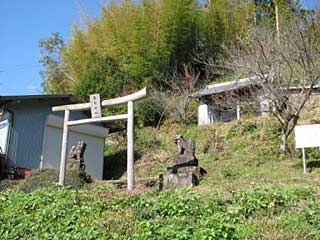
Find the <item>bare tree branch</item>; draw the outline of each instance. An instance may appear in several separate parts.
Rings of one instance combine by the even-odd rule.
[[[248,104],[255,102],[254,106],[259,109],[262,99],[270,104],[270,111],[280,123],[282,130],[282,143],[280,149],[284,153],[289,151],[288,147],[287,138],[292,132],[297,123],[301,112],[313,92],[313,87],[320,79],[320,45],[317,41],[319,35],[320,23],[316,28],[314,21],[311,29],[308,22],[298,17],[291,19],[287,26],[282,26],[281,45],[276,40],[275,33],[271,33],[268,29],[259,28],[253,29],[249,40],[239,40],[236,45],[229,47],[225,49],[228,58],[221,59],[219,62],[207,61],[206,65],[212,72],[216,72],[226,70],[231,71],[242,77],[254,77],[256,83],[246,92],[237,92],[229,93],[228,98],[220,99],[216,96],[212,96],[215,102],[225,106],[233,106],[237,103]]]

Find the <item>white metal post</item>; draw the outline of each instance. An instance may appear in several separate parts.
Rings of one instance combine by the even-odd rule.
[[[128,111],[127,130],[127,188],[128,192],[133,190],[134,182],[134,118],[133,101],[128,101]]]
[[[305,150],[306,149],[302,148],[302,152],[303,162],[303,171],[304,175],[306,172],[306,165],[305,154]]]
[[[241,119],[240,118],[240,105],[238,105],[236,106],[237,116],[237,120]]]
[[[64,121],[63,129],[62,144],[61,155],[60,164],[59,183],[60,186],[64,186],[65,175],[66,171],[66,157],[68,142],[68,124],[70,112],[70,110],[65,110]]]

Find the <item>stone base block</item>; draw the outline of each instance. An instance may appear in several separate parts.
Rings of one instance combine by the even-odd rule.
[[[200,181],[200,177],[201,178],[203,174],[201,170],[201,167],[195,166],[189,166],[185,167],[182,167],[177,169],[177,174],[186,174],[190,173],[194,174]]]
[[[171,170],[173,169],[167,169],[170,171],[166,174],[163,174],[159,175],[159,187],[160,191],[167,189],[174,189],[184,187],[193,186],[197,186],[202,179],[202,176],[207,173],[202,167],[196,166],[185,166],[187,167],[182,167],[178,168],[176,172],[174,174]]]
[[[159,187],[160,191],[167,189],[174,189],[178,188],[191,186],[195,186],[199,184],[199,178],[194,174],[190,172],[187,173],[167,174],[166,175],[162,174],[159,177]]]

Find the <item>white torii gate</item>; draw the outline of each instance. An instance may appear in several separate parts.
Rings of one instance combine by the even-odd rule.
[[[89,123],[102,122],[109,122],[117,120],[127,120],[127,187],[128,191],[133,190],[134,184],[134,115],[133,102],[141,99],[148,96],[148,91],[146,87],[144,89],[129,95],[112,99],[104,100],[100,103],[100,95],[96,94],[90,95],[90,102],[86,103],[72,104],[69,105],[55,106],[52,109],[53,112],[64,111],[64,119],[60,165],[59,184],[60,186],[64,186],[65,175],[66,171],[66,158],[68,142],[68,130],[69,126],[71,126]],[[127,114],[123,114],[111,116],[101,117],[101,106],[103,107],[123,104],[128,103],[128,110]],[[91,118],[78,120],[69,120],[70,115],[70,111],[89,110],[87,109],[91,109]]]

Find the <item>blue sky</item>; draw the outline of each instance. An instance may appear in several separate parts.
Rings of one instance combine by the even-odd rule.
[[[64,40],[70,38],[72,26],[75,22],[81,24],[80,11],[85,12],[92,17],[96,17],[100,15],[99,6],[104,2],[100,0],[32,0],[25,1],[19,0],[0,0],[0,95],[31,94],[37,94],[41,93],[41,78],[39,74],[41,66],[38,62],[40,55],[40,50],[38,46],[39,40],[48,37],[53,32],[60,32]]]
[[[38,46],[39,40],[48,37],[53,32],[60,32],[64,40],[69,40],[71,33],[72,25],[76,23],[81,24],[80,11],[84,12],[92,17],[98,17],[100,13],[99,6],[107,1],[100,0],[30,0],[26,1],[18,0],[0,0],[0,95],[38,94],[42,92],[41,83],[41,78],[39,74],[41,66],[38,62],[40,55],[40,50]],[[313,6],[313,3],[320,3],[320,0],[303,0],[304,4],[309,8]]]

